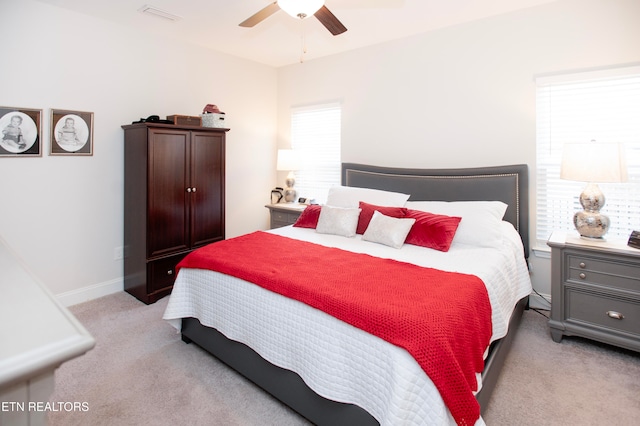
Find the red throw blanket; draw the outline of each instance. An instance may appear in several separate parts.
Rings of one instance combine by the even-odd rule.
[[[480,408],[472,392],[477,390],[476,374],[484,369],[483,355],[491,337],[491,308],[485,286],[477,276],[442,271],[388,259],[383,259],[364,254],[359,254],[262,232],[256,232],[239,237],[215,243],[192,252],[179,264],[178,268],[210,269],[254,283],[266,289],[300,301],[407,350],[415,359],[434,383],[457,423],[461,425],[473,425],[480,416]]]

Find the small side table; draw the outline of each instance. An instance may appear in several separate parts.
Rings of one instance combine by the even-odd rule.
[[[308,205],[295,203],[280,203],[276,204],[269,204],[265,206],[270,212],[270,229],[277,228],[294,224],[306,207]]]
[[[636,351],[640,351],[640,250],[629,247],[622,241],[591,242],[577,237],[554,233],[547,242],[551,249],[551,276],[552,304],[549,325],[552,337],[555,342],[560,342],[563,336],[572,335],[584,337]]]

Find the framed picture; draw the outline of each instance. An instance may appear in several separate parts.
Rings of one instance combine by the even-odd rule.
[[[42,156],[41,141],[41,122],[42,110],[34,109],[6,107],[0,107],[0,156],[22,157],[33,156]]]
[[[88,112],[51,109],[51,142],[50,155],[93,155],[93,112]]]

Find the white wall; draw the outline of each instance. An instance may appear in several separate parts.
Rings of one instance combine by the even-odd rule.
[[[198,115],[206,103],[216,103],[226,114],[231,131],[227,133],[227,218],[226,233],[228,237],[268,227],[268,216],[264,205],[269,199],[269,191],[275,181],[276,113],[277,77],[275,69],[231,56],[141,33],[108,22],[29,0],[0,2],[2,53],[0,106],[42,109],[43,156],[36,158],[0,158],[0,234],[25,262],[35,275],[67,304],[122,289],[122,260],[114,261],[114,248],[123,245],[123,132],[120,126],[153,114],[164,116],[173,114]],[[94,155],[89,157],[48,156],[50,139],[50,112],[52,108],[94,112]]]
[[[279,144],[284,147],[288,142],[289,106],[339,99],[343,104],[342,160],[388,166],[421,167],[461,167],[525,163],[530,166],[532,227],[531,236],[535,235],[535,75],[601,67],[640,61],[640,0],[562,0],[556,2],[313,61],[281,68],[278,73]],[[550,265],[548,259],[531,256],[533,287],[545,294],[549,294]]]

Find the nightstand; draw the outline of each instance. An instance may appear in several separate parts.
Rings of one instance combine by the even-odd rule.
[[[270,212],[270,229],[272,229],[294,224],[302,212],[308,205],[295,203],[279,203],[277,204],[269,204],[265,206]]]
[[[547,244],[551,247],[551,291],[552,303],[549,323],[552,339],[556,342],[560,342],[563,336],[580,336],[640,352],[640,250],[628,247],[624,241],[615,241],[595,242],[554,232]]]

